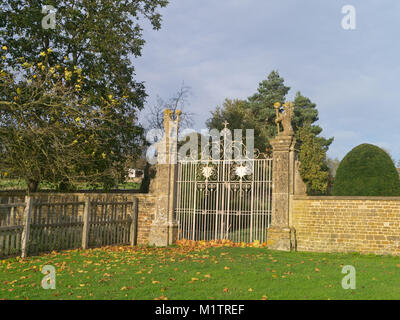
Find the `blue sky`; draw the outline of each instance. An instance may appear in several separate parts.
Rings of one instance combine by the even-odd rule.
[[[195,129],[202,129],[212,110],[227,98],[246,98],[256,92],[258,84],[273,70],[277,70],[291,89],[289,99],[298,91],[316,103],[319,111],[319,125],[324,129],[322,135],[336,138],[329,151],[329,156],[341,158],[359,143],[370,143],[378,145],[389,151],[396,160],[400,159],[400,133],[398,127],[400,116],[400,109],[397,105],[400,101],[400,40],[400,1],[396,0],[331,0],[327,1],[311,0],[171,0],[169,6],[161,11],[163,15],[163,25],[161,31],[153,31],[148,24],[144,24],[144,36],[147,42],[142,56],[135,61],[137,79],[145,82],[149,96],[148,104],[154,103],[158,95],[166,100],[175,93],[183,82],[193,89],[187,109],[195,114]],[[355,30],[344,30],[341,26],[343,15],[341,11],[344,5],[353,5],[356,9],[357,25]]]

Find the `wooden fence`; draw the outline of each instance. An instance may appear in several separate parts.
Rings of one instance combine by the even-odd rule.
[[[97,247],[111,245],[128,244],[135,245],[137,234],[138,203],[136,198],[128,200],[128,197],[113,198],[100,196],[94,197],[85,196],[84,198],[72,195],[68,196],[34,197],[9,197],[5,200],[0,198],[0,258],[18,255],[25,256],[56,250]]]

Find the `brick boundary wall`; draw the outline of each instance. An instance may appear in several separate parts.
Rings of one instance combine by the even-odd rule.
[[[380,254],[400,255],[400,197],[319,197],[293,196],[292,224],[296,231],[297,251],[325,252],[352,252]]]

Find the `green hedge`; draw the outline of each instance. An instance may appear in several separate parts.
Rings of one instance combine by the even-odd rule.
[[[333,192],[333,196],[400,196],[400,181],[398,173],[392,160],[388,154],[378,147],[370,144],[361,144],[349,152],[340,163],[335,178]]]

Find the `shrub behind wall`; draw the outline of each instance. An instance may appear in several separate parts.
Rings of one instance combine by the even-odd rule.
[[[349,152],[341,162],[336,173],[333,190],[333,196],[400,196],[400,181],[398,173],[390,156],[384,151],[378,147],[370,144],[361,144]]]

